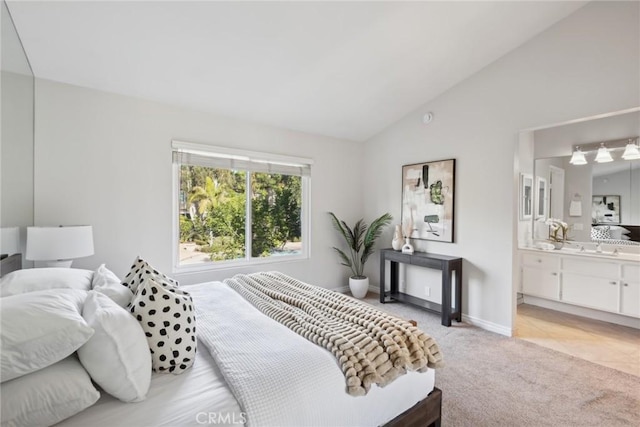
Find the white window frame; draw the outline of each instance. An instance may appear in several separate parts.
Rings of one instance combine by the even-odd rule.
[[[292,255],[283,255],[261,258],[252,258],[251,253],[251,191],[245,191],[246,198],[245,245],[245,257],[241,259],[222,261],[216,261],[187,265],[180,265],[179,252],[180,237],[179,220],[180,174],[180,164],[172,160],[172,181],[173,185],[172,210],[172,245],[173,273],[195,272],[226,269],[266,264],[283,263],[310,259],[310,252],[311,196],[311,176],[302,176],[301,227],[302,248],[300,254]],[[259,152],[173,140],[171,150],[172,154],[179,151],[216,157],[283,165],[296,165],[310,167],[313,163],[312,159]],[[247,182],[246,189],[250,189],[250,173],[246,173]]]

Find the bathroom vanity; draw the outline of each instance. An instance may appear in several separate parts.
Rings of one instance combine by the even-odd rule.
[[[640,253],[624,253],[614,254],[613,250],[602,253],[588,251],[582,252],[578,249],[566,249],[547,251],[532,248],[519,250],[521,282],[519,288],[526,303],[572,312],[567,306],[574,306],[634,318],[640,318]],[[612,316],[598,316],[596,312],[581,311],[576,313],[617,323],[640,327],[640,322],[632,319],[617,318]]]

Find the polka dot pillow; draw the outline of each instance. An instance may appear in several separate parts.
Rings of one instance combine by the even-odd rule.
[[[125,277],[122,284],[127,287],[135,294],[139,285],[146,279],[151,279],[164,286],[170,285],[175,287],[180,286],[178,282],[155,269],[148,263],[139,257],[137,257],[133,264],[129,273]]]
[[[195,315],[191,296],[186,292],[178,288],[159,283],[152,279],[146,278],[137,286],[137,290],[129,306],[130,312],[140,323],[145,333],[152,357],[152,365],[153,371],[167,373],[180,374],[190,367],[194,363],[196,348],[196,332]]]
[[[594,240],[600,240],[611,239],[610,229],[609,226],[604,226],[602,227],[592,227],[591,230],[591,239]]]

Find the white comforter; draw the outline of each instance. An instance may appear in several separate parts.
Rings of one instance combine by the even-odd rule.
[[[425,373],[410,372],[383,388],[373,387],[366,397],[353,397],[346,394],[344,377],[335,360],[329,352],[304,339],[277,322],[263,315],[228,286],[219,282],[212,282],[187,287],[196,305],[198,336],[208,349],[199,347],[199,351],[210,351],[231,390],[245,413],[247,426],[373,426],[385,423],[426,397],[433,388],[433,369]]]

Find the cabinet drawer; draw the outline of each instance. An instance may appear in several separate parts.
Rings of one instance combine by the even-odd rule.
[[[551,270],[558,270],[560,264],[558,256],[555,256],[546,254],[524,253],[522,255],[522,264],[526,266]]]
[[[612,278],[614,279],[619,277],[619,264],[612,262],[602,261],[591,259],[582,259],[570,257],[565,257],[563,260],[563,265],[562,267],[565,272],[573,272],[588,276]]]
[[[623,264],[622,267],[622,278],[627,279],[635,281],[640,281],[640,265],[627,264]]]
[[[562,301],[588,307],[614,312],[618,312],[619,288],[619,282],[612,279],[594,277],[589,275],[570,273],[563,273],[562,280]]]

